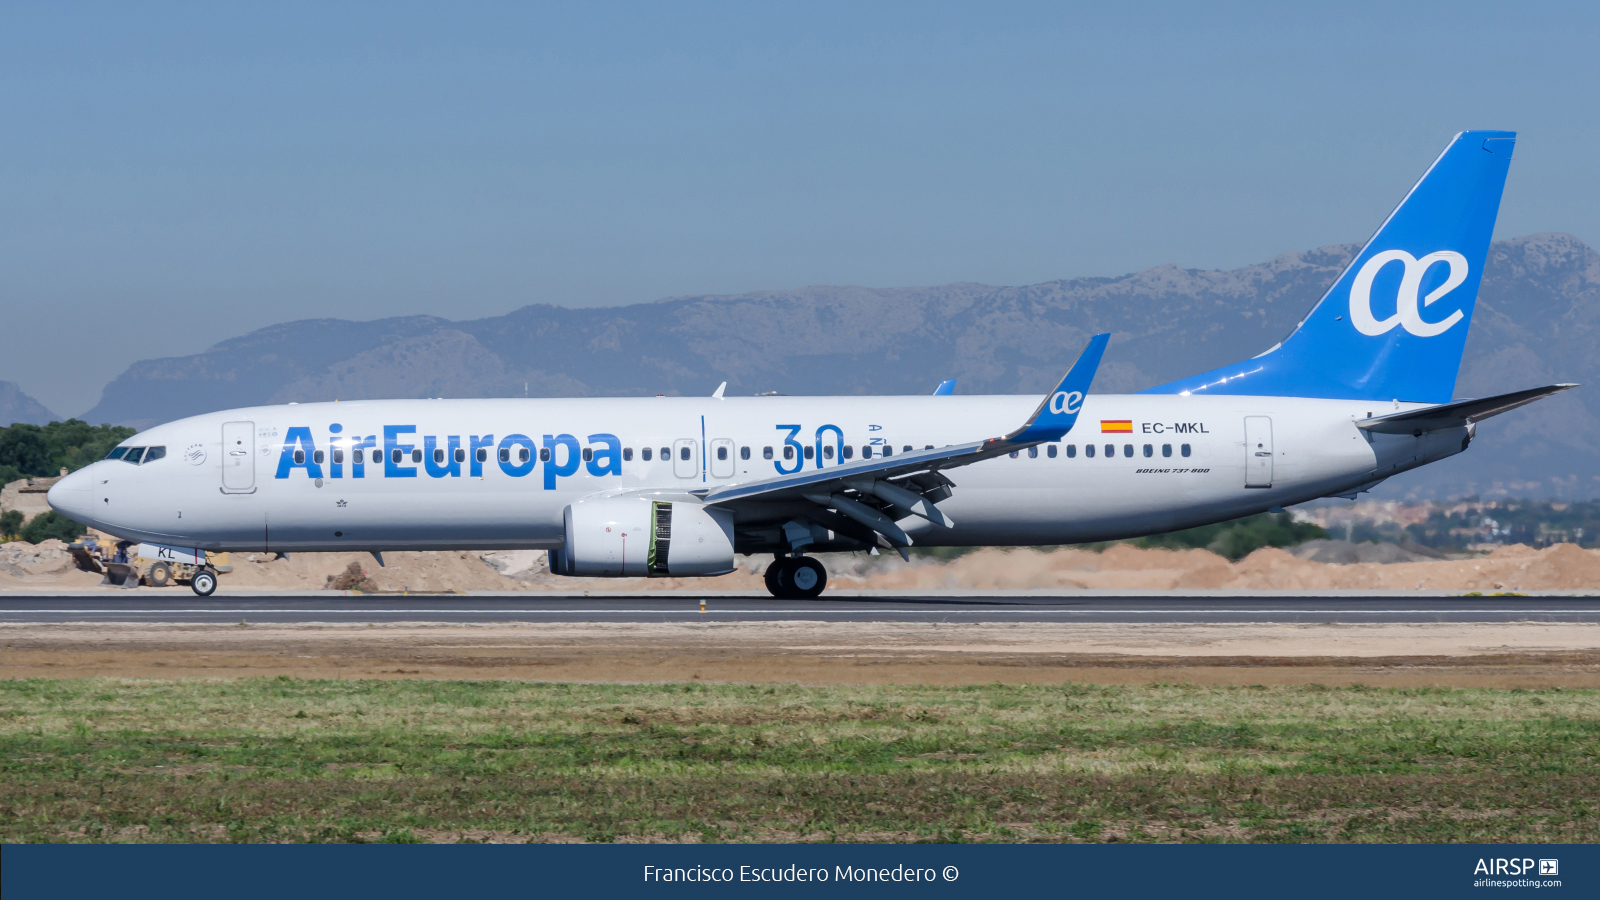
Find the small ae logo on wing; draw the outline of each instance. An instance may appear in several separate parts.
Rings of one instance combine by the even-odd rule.
[[[1085,394],[1077,391],[1070,392],[1056,392],[1049,401],[1049,411],[1054,415],[1071,414],[1078,414]]]
[[[1425,321],[1421,315],[1421,307],[1430,305],[1462,284],[1468,276],[1469,266],[1464,256],[1453,251],[1443,250],[1428,254],[1418,260],[1406,251],[1395,249],[1376,254],[1362,266],[1352,283],[1349,300],[1349,310],[1352,325],[1365,336],[1381,336],[1397,326],[1418,337],[1430,337],[1444,333],[1465,317],[1459,309],[1437,322]],[[1372,313],[1370,289],[1380,271],[1391,262],[1401,262],[1404,268],[1396,299],[1396,313],[1382,320],[1377,320]],[[1432,266],[1440,263],[1448,264],[1449,272],[1444,283],[1418,300],[1423,277]]]

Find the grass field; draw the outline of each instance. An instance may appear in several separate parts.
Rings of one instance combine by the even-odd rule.
[[[1183,686],[784,687],[686,684],[604,685],[436,681],[305,681],[282,678],[228,681],[23,680],[0,682],[0,841],[414,841],[418,840],[991,841],[1504,841],[1591,842],[1600,840],[1600,692],[1289,687],[1241,688]]]

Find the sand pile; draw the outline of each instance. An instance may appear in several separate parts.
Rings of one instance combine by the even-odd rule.
[[[1116,545],[1100,553],[1078,549],[982,549],[948,561],[845,554],[824,555],[832,588],[900,591],[1040,589],[1091,590],[1411,590],[1484,591],[1600,589],[1600,552],[1561,544],[1540,550],[1513,544],[1476,559],[1336,564],[1301,559],[1284,550],[1263,548],[1235,564],[1204,549],[1175,551]],[[701,579],[579,579],[550,575],[544,552],[534,551],[385,552],[382,568],[366,553],[232,554],[233,571],[223,577],[223,587],[265,590],[317,590],[355,586],[362,590],[429,592],[452,591],[585,591],[610,592],[728,590],[760,592],[769,557],[740,557],[740,570],[724,577]],[[78,588],[98,584],[99,576],[77,570],[62,542],[49,541],[37,546],[19,542],[0,546],[0,589]]]
[[[36,545],[22,541],[10,542],[0,545],[0,572],[16,577],[31,577],[55,575],[75,566],[65,543],[59,540],[51,539]]]
[[[97,584],[101,576],[79,571],[65,543],[59,540],[51,539],[36,545],[20,541],[0,544],[0,589],[39,585],[62,585],[75,587]]]
[[[550,575],[543,551],[395,551],[383,553],[384,566],[379,566],[370,553],[291,553],[286,560],[270,553],[230,555],[234,571],[223,577],[224,586],[257,589],[327,589],[342,586],[335,583],[354,563],[365,577],[368,590],[426,592],[448,591],[591,590],[617,591],[666,590],[764,590],[759,571],[745,570],[716,579],[581,579]]]
[[[1407,590],[1568,590],[1600,587],[1600,552],[1562,543],[1539,551],[1520,544],[1501,547],[1484,558],[1338,565],[1299,559],[1284,550],[1263,547],[1235,564],[1206,550],[1145,550],[1121,544],[1100,553],[1071,549],[1050,551],[983,549],[946,563],[888,564],[875,571],[835,571],[833,585],[839,587],[904,590],[954,588],[999,589],[1060,588],[1070,589]]]
[[[1234,576],[1227,560],[1206,550],[1146,550],[1119,544],[1100,553],[1077,549],[1062,549],[1044,552],[1027,549],[982,549],[948,562],[915,559],[911,564],[880,557],[876,564],[853,569],[828,563],[834,586],[890,590],[1084,588],[1154,589],[1222,587]]]

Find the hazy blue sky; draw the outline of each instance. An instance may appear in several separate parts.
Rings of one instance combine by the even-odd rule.
[[[1456,131],[1477,126],[1522,132],[1497,232],[1503,237],[1558,229],[1600,243],[1600,4],[1040,4],[506,4],[207,4],[5,4],[0,10],[0,373],[63,415],[91,407],[102,385],[138,358],[187,354],[262,325],[306,317],[370,318],[421,313],[469,319],[535,303],[608,306],[678,295],[840,283],[886,286],[972,281],[1014,285],[1082,275],[1116,275],[1163,263],[1214,269],[1368,235]]]

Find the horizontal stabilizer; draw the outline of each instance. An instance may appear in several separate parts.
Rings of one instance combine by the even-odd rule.
[[[1355,423],[1359,428],[1376,433],[1420,435],[1427,432],[1464,426],[1497,415],[1578,386],[1574,384],[1558,384],[1486,398],[1463,400],[1431,407],[1360,420]]]

